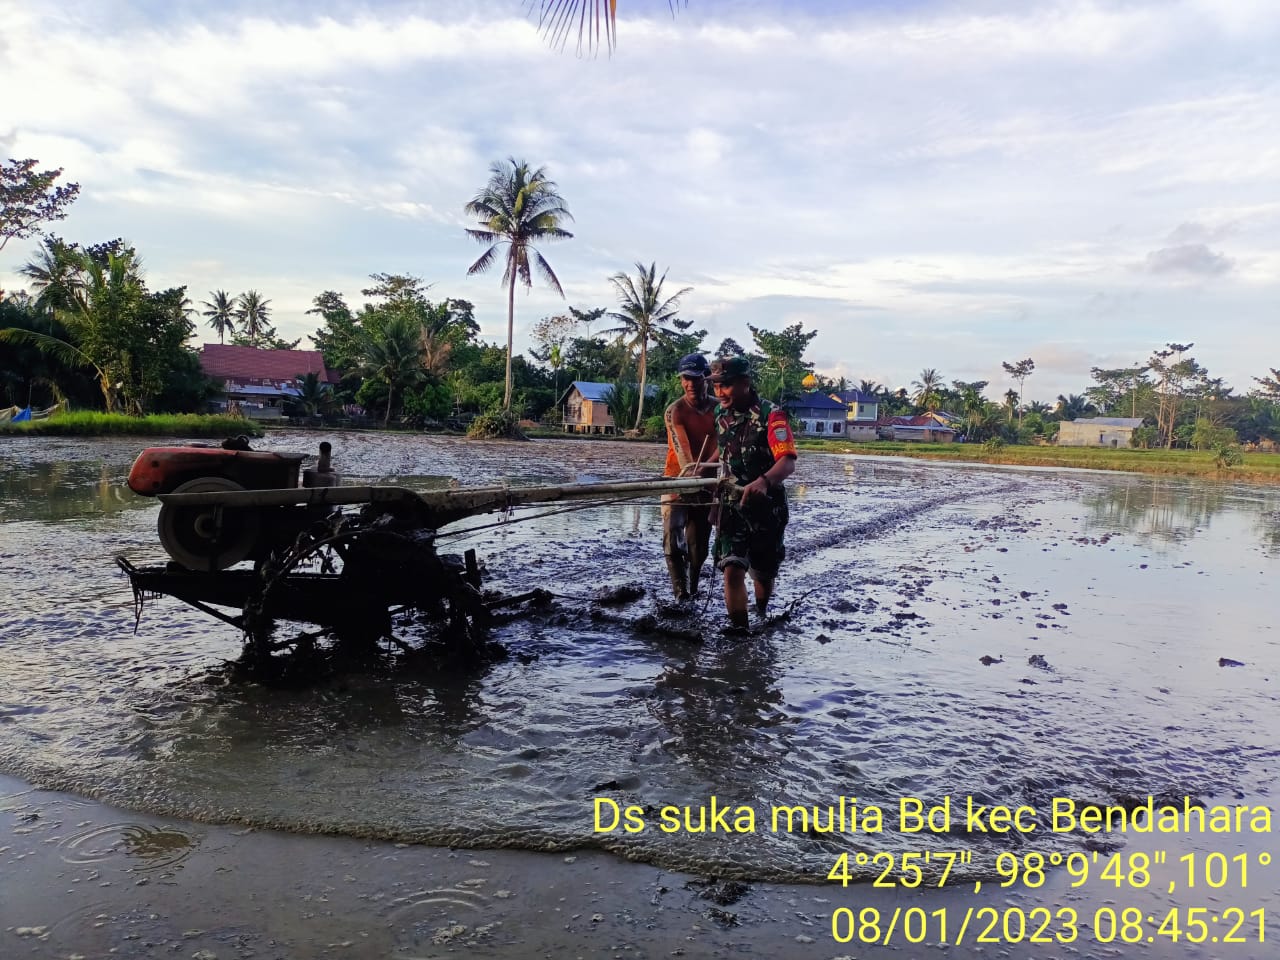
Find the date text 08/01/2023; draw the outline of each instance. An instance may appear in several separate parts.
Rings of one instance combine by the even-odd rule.
[[[1265,942],[1265,910],[1229,907],[1220,911],[1202,907],[1170,908],[1160,913],[1147,913],[1138,908],[1105,906],[1083,913],[1071,907],[1025,909],[1017,907],[973,906],[932,909],[898,906],[891,912],[872,907],[836,909],[832,915],[832,935],[836,942],[889,945],[895,942],[954,944],[1072,944],[1082,939],[1103,944],[1169,942],[1243,944]]]

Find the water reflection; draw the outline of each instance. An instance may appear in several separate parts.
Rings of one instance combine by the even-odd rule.
[[[655,681],[648,711],[669,735],[663,741],[664,748],[714,782],[753,781],[752,768],[774,767],[787,751],[787,739],[778,731],[789,719],[778,707],[782,700],[776,651],[769,640],[756,638],[739,642],[717,638],[704,650],[696,650],[668,661]]]
[[[1147,543],[1184,543],[1209,527],[1215,517],[1228,508],[1257,514],[1258,528],[1266,541],[1274,540],[1275,521],[1268,522],[1267,509],[1275,506],[1276,496],[1264,488],[1242,497],[1238,488],[1221,483],[1175,478],[1132,475],[1106,482],[1083,495],[1082,502],[1090,512],[1084,522],[1086,531],[1126,532]]]
[[[59,461],[26,463],[0,459],[0,522],[28,520],[55,521],[110,514],[125,510],[152,507],[155,501],[136,496],[125,487],[118,467],[104,462]]]

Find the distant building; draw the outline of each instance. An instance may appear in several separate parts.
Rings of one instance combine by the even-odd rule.
[[[618,429],[608,409],[607,398],[615,385],[605,382],[574,381],[566,390],[557,403],[563,410],[563,427],[566,432],[587,433],[615,433]],[[645,391],[646,402],[657,398],[660,392],[656,385],[648,384]]]
[[[822,436],[833,435],[843,438],[845,434],[846,406],[822,392],[805,393],[799,397],[787,402],[786,407],[797,426],[797,432],[801,434]]]
[[[1060,446],[1130,447],[1133,431],[1144,424],[1143,418],[1096,417],[1064,421],[1060,424],[1057,443]]]
[[[938,411],[914,416],[900,416],[883,419],[878,425],[878,435],[883,439],[913,442],[949,443],[955,441],[958,431],[952,424],[955,420],[954,416],[942,411]]]
[[[336,384],[339,379],[338,374],[325,368],[321,351],[289,350],[270,350],[238,345],[205,344],[199,354],[201,370],[210,378],[223,381],[224,397],[213,404],[217,410],[237,409],[248,418],[269,420],[282,418],[284,399],[299,396],[297,379],[314,372],[322,384]]]
[[[876,427],[878,418],[879,398],[872,394],[856,390],[846,390],[830,394],[831,398],[843,404],[846,409],[845,437],[850,440],[869,441],[877,439]]]

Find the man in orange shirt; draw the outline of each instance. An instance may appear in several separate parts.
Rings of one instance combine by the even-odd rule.
[[[683,392],[682,396],[667,407],[664,417],[669,441],[664,477],[714,476],[714,467],[696,466],[716,459],[714,411],[715,402],[707,393],[708,362],[702,354],[690,354],[681,359],[678,366]],[[683,494],[665,494],[662,501],[663,546],[676,600],[686,600],[697,593],[702,566],[708,556],[711,530],[710,514],[713,498],[709,490]]]

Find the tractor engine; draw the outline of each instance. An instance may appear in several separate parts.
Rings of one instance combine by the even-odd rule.
[[[301,470],[306,454],[253,451],[243,435],[214,446],[199,444],[145,449],[135,460],[127,480],[130,489],[143,496],[295,489],[301,487],[337,486],[339,477],[331,468],[331,444],[322,441],[316,468]],[[159,511],[158,530],[161,545],[173,560],[190,571],[217,571],[248,559],[260,560],[276,547],[291,541],[299,531],[317,519],[317,509],[303,506],[271,511],[226,509],[216,505],[176,506],[166,502]],[[329,512],[320,507],[320,515]]]

